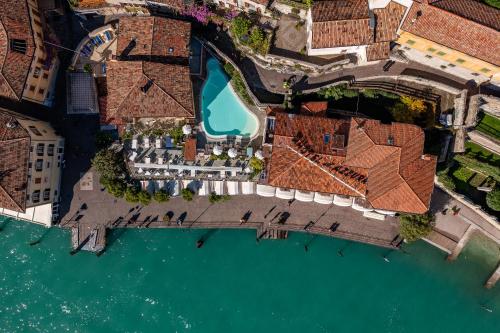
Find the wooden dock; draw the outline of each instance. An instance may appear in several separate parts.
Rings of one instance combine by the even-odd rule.
[[[106,243],[106,229],[104,225],[100,224],[77,224],[71,227],[72,234],[71,238],[72,244],[72,252],[73,254],[81,250],[88,251],[96,253],[100,253],[105,249]]]

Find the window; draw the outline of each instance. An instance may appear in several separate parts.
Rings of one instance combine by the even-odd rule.
[[[490,69],[486,68],[482,68],[480,71],[483,73],[487,73],[491,71]]]
[[[47,155],[49,156],[53,156],[54,154],[54,144],[49,144],[47,150]]]
[[[38,145],[37,143],[37,156],[42,156],[44,155],[45,145],[43,143],[39,143]]]
[[[455,67],[457,66],[451,63],[447,65],[450,67]]]
[[[32,197],[32,202],[35,203],[39,202],[40,200],[40,192],[41,191],[37,190],[33,192]]]
[[[32,167],[32,162],[29,162],[28,164],[28,168],[31,169]]]
[[[472,72],[474,73],[472,73],[470,74],[474,76],[478,76],[481,74],[476,73]]]
[[[466,62],[464,59],[458,58],[456,60],[457,63],[462,64]]]
[[[35,86],[31,85],[30,84],[29,89],[30,91],[34,92],[35,90]]]
[[[42,135],[35,126],[30,126],[28,127],[31,132],[35,135],[38,136],[42,136]]]
[[[43,95],[45,91],[45,89],[41,88],[38,90],[38,93]]]
[[[41,178],[37,177],[36,179],[35,177],[35,184],[40,184],[41,182]]]
[[[446,53],[442,51],[438,51],[440,52],[437,52],[437,55],[441,56],[445,56],[446,54]]]
[[[36,32],[37,37],[41,39],[43,39],[43,38],[40,32]]]
[[[410,39],[406,41],[406,44],[410,45],[414,45],[416,42],[413,40]]]
[[[47,161],[46,163],[46,167],[47,169],[50,168],[50,162]]]
[[[37,159],[35,163],[35,170],[38,171],[42,171],[43,169],[43,159]]]
[[[41,22],[35,19],[34,20],[35,25],[40,26],[41,26]]]
[[[63,148],[61,147],[59,148],[58,149],[58,153],[61,154],[63,153]]]
[[[48,73],[43,73],[43,77],[42,75],[43,79],[48,79],[48,75],[49,77]]]
[[[26,40],[18,39],[10,39],[10,49],[15,52],[17,52],[22,54],[26,54],[27,46]]]
[[[328,134],[324,134],[324,143],[327,144],[329,143],[330,139],[330,135]]]
[[[39,12],[35,9],[31,8],[33,9],[31,9],[33,14],[38,17],[40,17],[40,16]]]
[[[428,48],[427,51],[432,52],[438,51],[434,48]]]
[[[434,58],[430,55],[426,55],[425,57],[429,59],[430,59]]]
[[[43,193],[43,199],[44,201],[48,201],[50,198],[50,189],[45,189]]]

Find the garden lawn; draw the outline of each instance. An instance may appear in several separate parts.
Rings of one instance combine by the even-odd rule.
[[[492,7],[494,7],[500,9],[500,0],[483,0],[483,2]]]
[[[481,120],[477,126],[476,129],[481,132],[493,138],[500,140],[500,119],[499,119],[488,114],[482,114],[481,116]]]
[[[465,145],[466,151],[466,155],[473,158],[480,160],[480,161],[490,163],[490,164],[499,166],[500,164],[500,156],[472,142],[466,142]]]

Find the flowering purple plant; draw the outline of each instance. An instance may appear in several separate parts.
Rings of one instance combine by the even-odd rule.
[[[190,6],[185,10],[184,14],[190,16],[194,18],[199,22],[203,24],[208,24],[209,20],[212,15],[212,13],[206,5],[194,5],[194,4]]]
[[[235,18],[239,13],[236,11],[232,10],[225,12],[224,18],[227,20],[231,20]]]

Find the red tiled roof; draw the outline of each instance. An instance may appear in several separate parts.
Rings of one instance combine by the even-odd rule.
[[[26,191],[28,172],[28,163],[30,148],[30,137],[28,132],[17,123],[12,115],[4,110],[0,109],[0,157],[0,187],[0,207],[19,212],[24,212],[26,207]],[[10,121],[18,125],[14,128],[8,128],[7,125]]]
[[[350,20],[365,19],[369,18],[369,9],[367,0],[327,0],[323,1],[314,1],[312,8],[312,18],[314,22],[322,22],[342,20]]]
[[[373,10],[375,21],[375,27],[370,29],[370,18],[367,0],[362,0],[338,1],[328,0],[313,3],[312,16],[313,23],[312,30],[312,48],[329,48],[347,46],[368,45],[372,46],[367,51],[368,60],[377,60],[389,58],[389,43],[380,43],[383,42],[389,42],[397,38],[397,30],[406,10],[405,6],[392,1],[384,8]]]
[[[321,118],[303,115],[291,115],[277,112],[272,154],[269,163],[268,183],[273,186],[328,193],[333,193],[366,198],[374,208],[412,213],[425,213],[428,209],[432,192],[436,162],[436,157],[422,156],[424,135],[422,129],[413,125],[394,123],[386,126],[378,121],[359,118],[343,119]]]
[[[187,161],[195,161],[196,153],[197,153],[196,146],[197,142],[196,138],[192,137],[186,140],[184,147],[184,159]]]
[[[439,0],[432,2],[432,5],[470,20],[497,30],[500,30],[500,10],[476,0]]]
[[[488,27],[449,12],[429,4],[414,2],[408,14],[402,27],[403,30],[442,45],[495,65],[500,66],[500,32]]]
[[[328,102],[326,101],[313,101],[311,102],[306,102],[301,105],[301,113],[308,114],[312,114],[321,115],[325,114],[328,108]]]
[[[406,11],[406,7],[393,1],[391,1],[385,8],[377,9],[373,10],[375,17],[376,21],[376,25],[375,29],[376,33],[375,42],[390,41],[397,39],[397,31],[400,23]]]
[[[2,96],[18,100],[22,98],[24,87],[30,68],[33,59],[35,48],[26,0],[11,1],[5,0],[0,0],[0,96]],[[9,46],[9,40],[17,39],[26,41],[26,53],[24,54],[11,50]]]
[[[137,17],[127,16],[120,19],[119,24],[117,46],[117,55],[126,59],[139,56],[147,57],[151,56],[154,57],[189,58],[189,46],[191,30],[191,26],[189,22],[158,17]]]
[[[194,117],[194,110],[192,86],[188,67],[180,65],[137,61],[109,61],[107,65],[107,73],[106,84],[107,96],[101,99],[100,106],[102,110],[101,115],[105,115],[105,122],[119,125],[127,122],[132,118],[159,118],[163,117],[188,118]]]
[[[389,41],[387,42],[381,42],[375,43],[368,45],[366,52],[367,54],[367,60],[370,61],[374,61],[379,60],[388,59],[390,54],[390,43]]]

